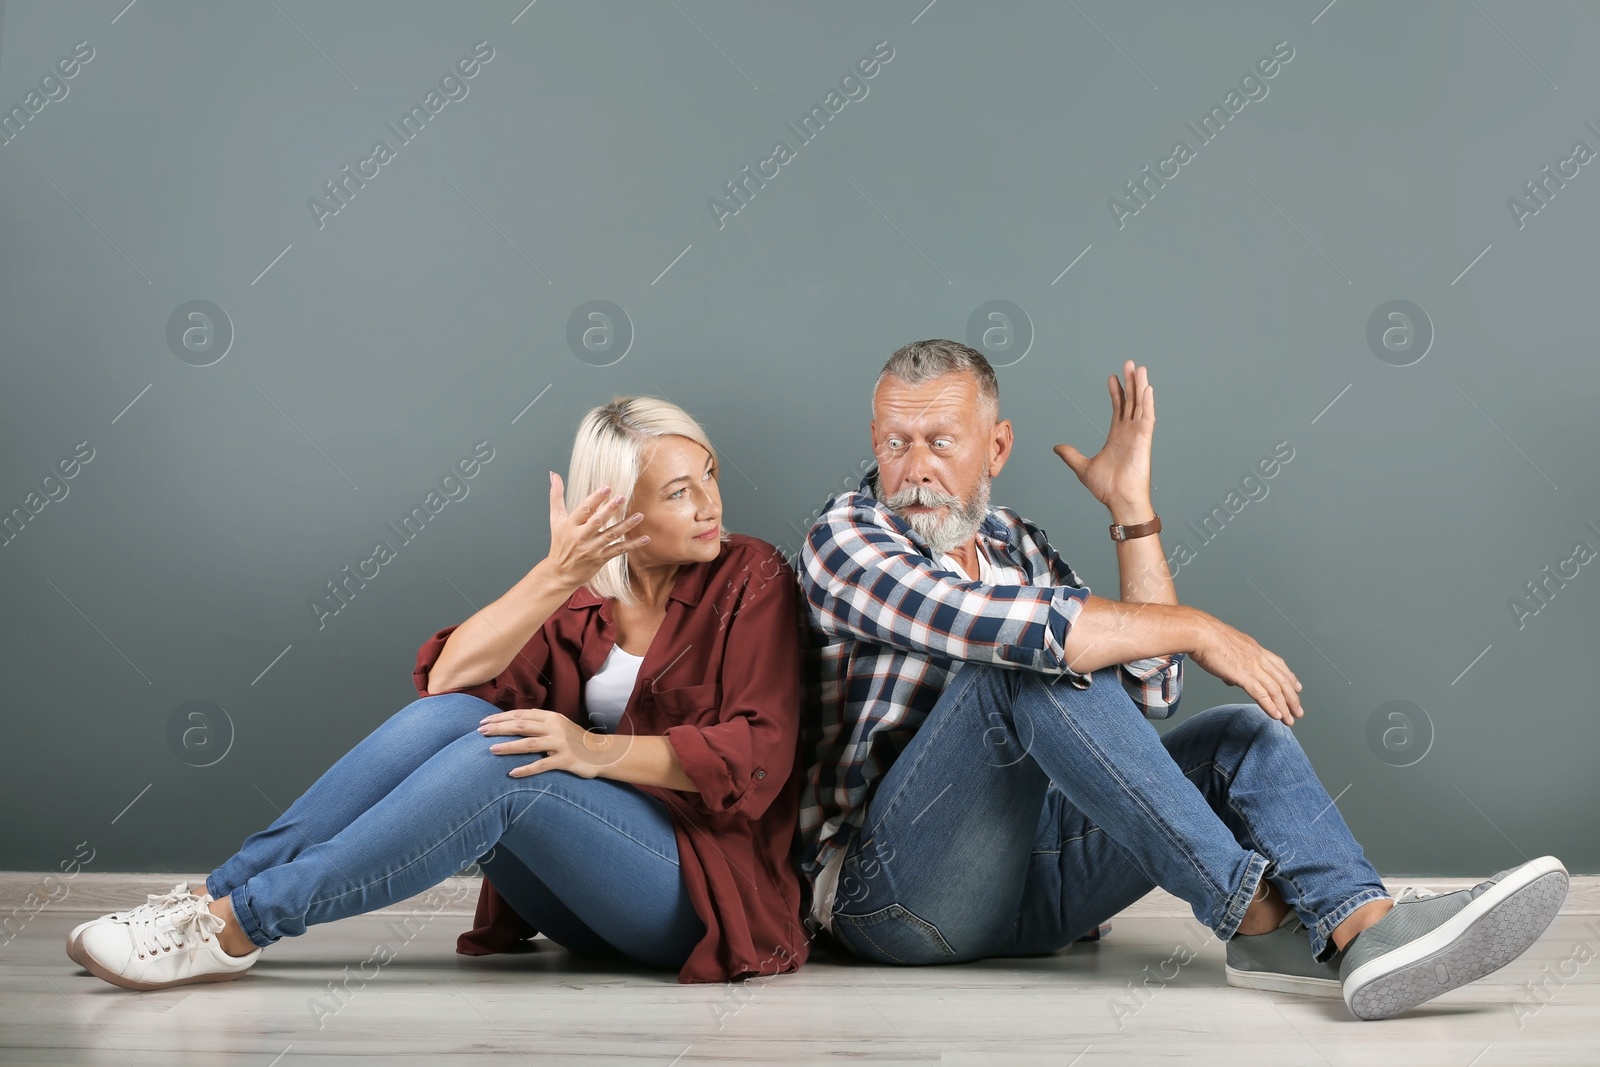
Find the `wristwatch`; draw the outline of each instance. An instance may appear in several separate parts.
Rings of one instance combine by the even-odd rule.
[[[1113,524],[1109,527],[1111,539],[1119,542],[1156,533],[1162,529],[1160,518],[1158,514],[1150,520],[1141,523],[1129,525]]]

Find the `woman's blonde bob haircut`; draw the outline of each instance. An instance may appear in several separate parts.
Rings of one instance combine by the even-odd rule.
[[[702,426],[690,415],[672,402],[652,396],[625,396],[591,409],[582,419],[576,433],[565,488],[565,505],[570,514],[585,498],[605,484],[627,497],[616,522],[634,512],[634,492],[643,467],[644,453],[655,438],[676,434],[697,442],[710,453],[714,467],[720,467],[715,450]],[[629,604],[635,601],[630,585],[626,551],[608,561],[584,586],[596,595]],[[719,539],[725,543],[731,534],[719,521]]]

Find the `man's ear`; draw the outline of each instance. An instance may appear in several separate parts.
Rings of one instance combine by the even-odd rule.
[[[990,452],[989,473],[991,478],[998,476],[1011,454],[1014,442],[1012,426],[1008,418],[996,422],[990,444]]]

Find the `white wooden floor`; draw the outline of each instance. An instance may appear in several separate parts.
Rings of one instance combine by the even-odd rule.
[[[1110,937],[1045,958],[922,968],[888,968],[819,954],[797,974],[739,985],[679,985],[673,976],[580,964],[544,940],[538,954],[472,958],[453,953],[455,936],[467,927],[477,883],[454,879],[434,893],[453,891],[460,904],[435,913],[411,903],[320,927],[274,945],[240,981],[137,994],[110,986],[70,963],[62,950],[66,931],[88,916],[141,902],[144,893],[168,889],[183,875],[92,875],[83,872],[60,901],[37,911],[0,951],[0,1062],[11,1064],[342,1066],[361,1061],[436,1065],[796,1063],[1077,1065],[1163,1063],[1334,1067],[1403,1064],[1473,1067],[1600,1064],[1600,878],[1576,879],[1566,909],[1537,946],[1497,974],[1385,1022],[1361,1023],[1340,1002],[1233,989],[1223,981],[1224,948],[1172,897],[1158,891],[1115,919]],[[0,915],[9,914],[40,881],[38,875],[0,873]],[[360,985],[363,964],[381,941],[396,949],[396,956]],[[408,943],[389,923],[410,910],[425,918]],[[332,999],[327,987],[348,977],[352,994]],[[1418,879],[1438,891],[1458,887],[1463,881]],[[1542,998],[1529,989],[1543,979]]]

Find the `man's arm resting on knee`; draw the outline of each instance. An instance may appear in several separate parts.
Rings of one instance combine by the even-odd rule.
[[[1303,685],[1281,657],[1261,646],[1254,638],[1203,611],[1188,606],[1119,602],[1090,595],[1070,628],[1063,646],[1068,668],[1085,673],[1115,663],[1125,663],[1133,659],[1184,652],[1201,667],[1225,683],[1245,690],[1267,713],[1289,725],[1304,713],[1298,697]]]
[[[1200,646],[1216,620],[1199,609],[1179,604],[1126,603],[1089,594],[1067,634],[1064,648],[1066,665],[1072,670],[1086,674],[1110,665],[1179,653],[1191,654]]]

